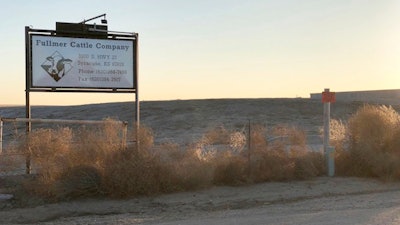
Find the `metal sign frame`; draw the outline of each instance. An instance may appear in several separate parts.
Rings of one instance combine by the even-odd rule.
[[[135,101],[136,107],[135,118],[136,126],[139,127],[140,115],[140,110],[138,90],[139,86],[138,81],[138,47],[139,37],[138,33],[118,32],[112,32],[103,27],[97,29],[95,23],[94,25],[82,24],[66,24],[73,27],[81,26],[82,30],[60,30],[34,29],[27,26],[25,28],[25,43],[26,47],[25,51],[26,69],[26,118],[31,120],[31,115],[30,92],[79,92],[102,93],[135,93]],[[71,38],[83,38],[97,40],[127,40],[133,42],[133,66],[132,70],[133,72],[133,87],[125,88],[90,87],[36,87],[32,85],[32,36],[66,37]],[[27,132],[31,131],[31,126],[30,122],[27,122],[26,127]],[[66,25],[61,23],[60,23],[62,25]]]
[[[51,30],[31,29],[28,27],[26,27],[26,61],[27,63],[26,72],[27,90],[31,91],[44,92],[49,92],[47,91],[56,92],[110,92],[135,93],[137,90],[138,81],[137,77],[138,69],[137,57],[138,49],[138,33],[130,33],[132,34],[124,33],[125,34],[107,32],[107,38],[98,38],[84,34],[79,35],[75,32],[71,34],[65,33],[65,31],[62,32],[61,35],[57,35],[57,31]],[[103,41],[107,40],[124,41],[132,41],[133,50],[132,75],[133,75],[132,82],[133,82],[132,87],[112,87],[102,86],[104,87],[96,86],[93,87],[81,85],[73,86],[58,86],[34,85],[32,80],[33,78],[33,73],[32,69],[34,65],[32,61],[32,38],[47,37],[45,36],[55,38],[74,38],[78,39],[85,38],[84,40],[94,40]]]

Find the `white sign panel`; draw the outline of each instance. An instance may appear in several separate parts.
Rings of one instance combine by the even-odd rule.
[[[133,89],[135,87],[134,80],[134,41],[128,40],[91,39],[32,35],[31,43],[32,49],[32,87],[50,87],[73,88],[129,88]]]

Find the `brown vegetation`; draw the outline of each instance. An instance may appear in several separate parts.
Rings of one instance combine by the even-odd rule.
[[[349,120],[347,126],[343,124],[336,124],[337,132],[341,135],[337,135],[338,139],[334,142],[338,150],[336,156],[336,164],[340,175],[369,177],[373,177],[388,180],[400,179],[400,147],[399,143],[400,133],[400,116],[392,107],[365,105],[358,110]]]
[[[269,129],[264,126],[251,124],[250,129],[230,130],[222,126],[208,130],[197,142],[187,145],[168,143],[155,144],[151,129],[142,125],[138,132],[138,144],[125,145],[120,127],[110,122],[101,127],[73,130],[69,128],[39,129],[32,132],[20,146],[20,150],[31,157],[38,176],[23,185],[25,193],[54,201],[93,196],[107,196],[119,198],[132,196],[157,194],[198,189],[216,185],[237,185],[271,181],[281,181],[311,178],[325,174],[325,158],[321,152],[313,152],[308,149],[305,132],[299,128],[285,125],[276,126]],[[366,105],[358,110],[346,123],[338,120],[331,120],[331,144],[335,146],[336,170],[338,175],[373,177],[385,179],[400,179],[400,173],[400,130],[398,113],[390,107]]]
[[[248,143],[249,136],[245,131],[228,130],[221,126],[207,131],[199,141],[190,145],[181,146],[173,143],[154,144],[151,129],[143,126],[138,130],[139,148],[134,144],[126,147],[123,143],[121,129],[113,123],[105,123],[104,127],[88,128],[83,128],[75,130],[68,128],[46,129],[39,129],[30,133],[25,142],[21,143],[19,149],[31,157],[37,176],[24,185],[24,192],[53,201],[64,200],[83,197],[98,196],[124,197],[131,196],[146,195],[198,189],[216,185],[234,185],[268,181],[302,179],[317,176],[323,173],[323,156],[319,153],[310,153],[306,148],[304,132],[292,127],[267,129],[257,125],[252,125],[251,130],[250,143]],[[276,134],[277,130],[284,130],[284,139],[267,143],[268,132]]]

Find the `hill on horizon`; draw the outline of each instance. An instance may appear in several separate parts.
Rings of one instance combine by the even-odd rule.
[[[140,123],[153,129],[155,142],[167,142],[190,143],[200,138],[208,130],[220,126],[230,129],[242,129],[249,124],[258,124],[269,128],[279,124],[295,126],[305,130],[307,134],[316,135],[323,125],[323,105],[320,100],[296,98],[291,99],[272,98],[268,99],[215,99],[193,100],[147,101],[140,102]],[[32,118],[49,119],[94,120],[101,120],[107,118],[111,118],[128,122],[131,129],[135,116],[135,102],[119,102],[115,103],[92,104],[73,106],[31,106]],[[345,120],[365,103],[359,102],[337,102],[331,104],[331,118]],[[7,118],[25,118],[25,106],[2,106],[0,110],[0,117]],[[5,135],[10,135],[10,128],[6,128],[9,124],[5,124]],[[17,127],[24,127],[24,123],[19,123]],[[38,127],[34,123],[33,128]]]

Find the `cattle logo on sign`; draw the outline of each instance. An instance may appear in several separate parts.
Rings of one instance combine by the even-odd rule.
[[[53,79],[57,82],[63,77],[68,74],[68,72],[74,67],[71,65],[72,61],[73,60],[64,58],[58,51],[55,51],[52,55],[47,57],[46,60],[41,66]]]

